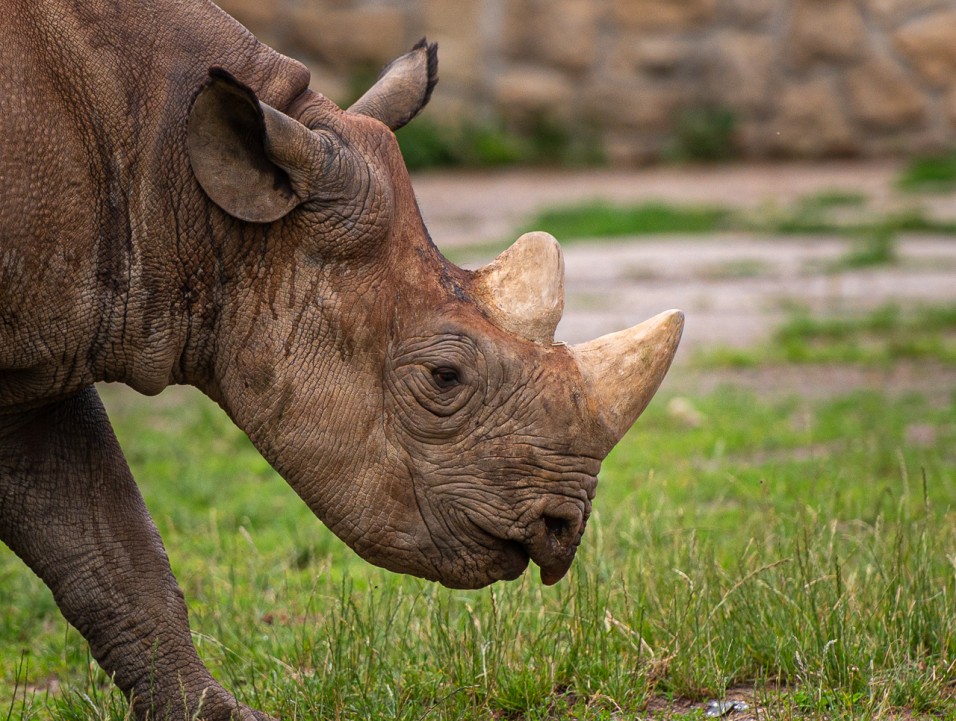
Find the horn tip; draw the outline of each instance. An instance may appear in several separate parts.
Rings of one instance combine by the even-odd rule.
[[[672,309],[659,314],[636,326],[572,347],[571,352],[581,370],[597,415],[613,442],[620,439],[644,410],[659,387],[673,360],[683,331],[684,315],[680,310]]]
[[[516,250],[520,249],[538,255],[542,255],[561,256],[561,250],[560,245],[554,236],[549,233],[544,231],[537,230],[522,234],[511,247]]]
[[[677,332],[682,333],[685,321],[685,315],[683,311],[678,309],[670,309],[662,313],[657,317],[661,318],[662,322],[672,325]]]

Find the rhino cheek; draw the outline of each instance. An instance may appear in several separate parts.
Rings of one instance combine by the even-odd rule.
[[[408,475],[392,476],[377,492],[377,497],[373,502],[380,510],[387,506],[390,510],[388,517],[379,515],[377,520],[361,523],[367,531],[348,543],[368,561],[394,571],[415,575],[439,582],[448,587],[466,589],[479,588],[499,580],[512,580],[520,576],[529,563],[528,555],[522,545],[480,532],[468,518],[461,513],[462,504],[451,497],[434,497],[423,477],[415,473],[414,466],[406,459],[397,465],[408,470]]]

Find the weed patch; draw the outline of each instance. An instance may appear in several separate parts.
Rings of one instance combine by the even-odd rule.
[[[752,367],[785,363],[813,363],[822,364],[845,363],[884,367],[898,361],[933,361],[949,365],[956,364],[956,308],[949,306],[922,306],[906,311],[895,305],[888,305],[864,314],[832,316],[816,316],[799,309],[778,329],[769,343],[751,349],[715,348],[699,352],[694,361],[702,367]]]
[[[408,170],[456,167],[487,168],[522,164],[531,165],[577,167],[603,164],[603,157],[595,140],[581,133],[572,134],[556,123],[541,121],[520,133],[493,122],[467,122],[454,126],[442,125],[420,118],[398,130],[396,134]]]
[[[626,207],[600,203],[547,211],[539,215],[529,227],[546,228],[560,238],[585,238],[682,233],[687,234],[712,233],[729,227],[732,214],[729,210],[709,207],[684,207],[658,203],[649,203]]]
[[[736,139],[736,118],[732,111],[725,108],[707,107],[683,110],[678,116],[670,150],[667,154],[670,160],[678,162],[717,162],[730,160],[738,154]]]
[[[913,192],[946,192],[956,188],[956,151],[952,151],[943,154],[919,157],[911,160],[900,176],[897,184],[901,189]]]
[[[832,235],[857,240],[857,246],[844,261],[843,267],[849,268],[892,262],[895,237],[901,233],[929,233],[956,235],[956,222],[933,219],[916,208],[880,216],[862,215],[865,198],[856,194],[831,191],[803,198],[791,208],[745,212],[717,206],[689,206],[656,202],[622,205],[599,202],[543,211],[527,224],[526,229],[546,229],[563,241],[581,239],[668,234],[706,234],[724,231],[734,231],[771,235]]]
[[[891,265],[897,261],[897,236],[894,230],[886,226],[879,226],[863,230],[856,238],[850,250],[830,266],[829,271],[834,272],[839,272],[883,265]]]

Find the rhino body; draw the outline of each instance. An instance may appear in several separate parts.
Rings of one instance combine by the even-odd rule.
[[[435,47],[422,43],[386,68],[376,85],[347,111],[309,89],[305,67],[265,46],[219,9],[205,0],[0,0],[0,350],[0,537],[51,587],[58,605],[143,718],[266,719],[241,704],[209,675],[192,646],[183,596],[92,384],[112,380],[154,395],[170,384],[192,384],[219,403],[320,518],[359,554],[376,565],[468,589],[519,576],[533,559],[547,584],[558,581],[570,565],[590,512],[600,462],[649,401],[670,364],[680,335],[683,316],[673,311],[627,331],[573,347],[552,343],[563,301],[561,253],[550,235],[530,233],[485,268],[469,273],[445,261],[427,236],[393,132],[424,106],[437,79]]]

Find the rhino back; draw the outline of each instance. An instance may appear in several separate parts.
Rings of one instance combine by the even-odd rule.
[[[204,263],[216,261],[217,232],[209,204],[192,177],[185,149],[185,126],[189,107],[212,65],[224,67],[276,107],[284,108],[309,85],[305,67],[269,49],[211,3],[164,0],[129,2],[101,0],[0,0],[0,146],[0,409],[37,403],[99,380],[123,380],[146,392],[157,392],[170,381],[185,345],[195,277]]]

